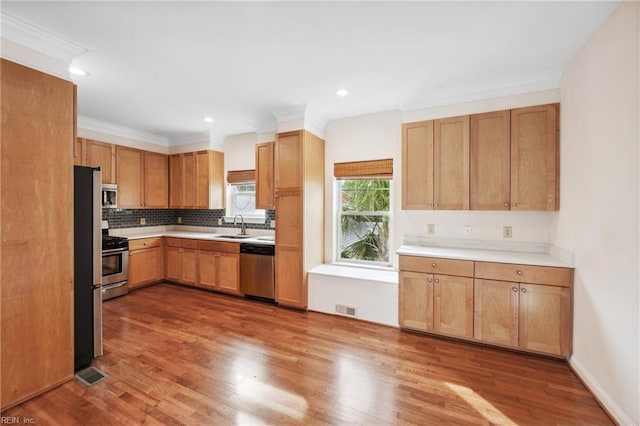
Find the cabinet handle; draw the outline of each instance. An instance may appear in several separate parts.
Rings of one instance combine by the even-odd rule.
[[[515,287],[512,287],[513,292],[516,292],[517,294],[518,290],[516,287]]]
[[[522,288],[521,291],[523,293],[527,293],[527,292],[526,288]]]
[[[509,207],[509,202],[505,202],[504,205],[505,207]]]
[[[523,275],[523,271],[519,270],[516,271],[517,275]]]
[[[437,266],[436,263],[432,263],[432,265],[431,266],[435,268]]]

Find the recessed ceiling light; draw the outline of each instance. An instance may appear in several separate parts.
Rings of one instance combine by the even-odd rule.
[[[205,116],[203,120],[208,123],[213,123],[214,121],[215,120],[211,117],[209,116]]]
[[[350,93],[349,92],[347,89],[341,88],[343,89],[339,89],[336,91],[336,95],[342,97],[346,96]]]
[[[69,70],[70,73],[77,76],[88,76],[89,74],[88,72],[80,68],[76,67],[70,67]]]

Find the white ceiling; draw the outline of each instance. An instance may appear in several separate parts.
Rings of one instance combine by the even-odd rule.
[[[82,116],[168,138],[172,144],[186,143],[211,132],[217,140],[233,134],[276,130],[276,117],[306,106],[306,117],[321,123],[338,118],[391,109],[412,109],[465,99],[465,93],[490,93],[557,88],[562,69],[617,6],[617,2],[275,2],[2,2],[2,13],[85,47],[87,51],[71,62],[91,73],[89,77],[73,77],[78,86],[78,110]],[[343,86],[350,90],[350,95],[339,99],[334,92]],[[207,114],[216,120],[211,126],[202,120]]]

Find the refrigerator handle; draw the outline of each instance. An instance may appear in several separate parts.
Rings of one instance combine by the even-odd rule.
[[[94,287],[93,294],[94,346],[94,357],[103,355],[103,341],[102,318],[102,295],[101,291],[102,279],[102,251],[101,228],[101,213],[102,205],[101,201],[102,191],[101,171],[98,167],[93,173],[93,254],[94,263],[93,268],[93,281]]]

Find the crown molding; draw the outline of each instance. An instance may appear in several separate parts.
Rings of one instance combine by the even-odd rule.
[[[291,121],[304,120],[306,108],[306,104],[299,104],[297,105],[289,106],[272,111],[273,116],[275,117],[278,124]]]
[[[186,134],[179,135],[169,138],[169,146],[175,146],[192,144],[203,143],[209,143],[211,140],[211,136],[209,132],[205,131],[201,132],[193,132]]]
[[[16,17],[10,15],[5,12],[1,12],[2,38],[29,48],[37,52],[54,58],[69,65],[75,56],[83,55],[88,49],[78,44],[59,36],[41,29]]]
[[[169,139],[166,137],[147,132],[134,129],[95,119],[89,117],[78,115],[77,127],[97,132],[145,142],[163,146],[166,147],[170,146]]]
[[[494,98],[555,89],[559,89],[562,72],[557,70],[536,74],[517,76],[501,80],[496,80],[425,91],[402,102],[400,107],[404,111],[409,111],[483,100]]]
[[[327,121],[326,119],[319,117],[306,117],[304,121],[305,129],[309,131],[320,138],[324,139],[324,131],[326,127]]]

